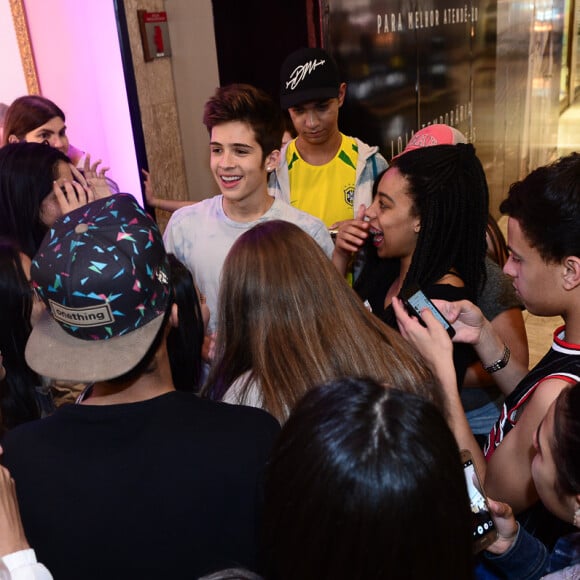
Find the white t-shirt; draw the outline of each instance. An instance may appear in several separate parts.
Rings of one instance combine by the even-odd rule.
[[[279,199],[275,199],[268,211],[255,222],[238,222],[228,218],[224,212],[222,202],[224,196],[218,195],[190,206],[179,209],[172,216],[167,225],[164,235],[164,241],[167,252],[173,253],[192,273],[200,292],[204,294],[211,314],[208,330],[209,334],[215,331],[220,276],[223,264],[230,249],[239,236],[259,223],[274,220],[281,220],[293,223],[311,236],[320,246],[328,257],[331,258],[334,246],[327,229],[322,221],[293,207]]]
[[[260,382],[256,380],[251,380],[245,392],[245,396],[242,395],[243,391],[243,387],[247,380],[250,373],[249,371],[239,376],[230,386],[222,398],[222,401],[230,404],[241,405],[259,408],[268,411],[264,406],[263,395]],[[285,407],[286,414],[289,414],[289,408]]]
[[[242,388],[248,378],[249,372],[246,372],[237,378],[230,386],[224,395],[221,401],[232,404],[244,405],[263,409],[263,399],[261,389],[259,385],[255,380],[250,382],[247,389],[245,397],[242,397]]]

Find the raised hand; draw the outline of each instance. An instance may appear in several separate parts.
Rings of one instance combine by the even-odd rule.
[[[145,197],[148,205],[153,208],[157,207],[157,199],[154,193],[151,181],[151,177],[149,171],[142,168],[141,170],[144,177],[144,183]]]
[[[22,550],[30,548],[25,535],[20,516],[16,495],[14,481],[6,467],[0,466],[0,557]]]
[[[333,224],[330,229],[336,231],[335,246],[332,259],[338,270],[345,276],[347,267],[353,253],[357,252],[362,246],[368,237],[369,223],[364,220],[366,208],[363,203],[359,207],[355,218],[351,220],[346,220]]]
[[[215,356],[216,337],[216,333],[213,333],[205,335],[204,340],[202,347],[202,359],[210,364],[212,362]]]
[[[427,308],[422,311],[421,316],[426,326],[421,325],[417,318],[408,314],[400,298],[394,297],[392,301],[393,308],[401,334],[410,343],[420,352],[433,372],[438,376],[443,384],[443,379],[447,379],[454,375],[453,358],[453,346],[450,338],[443,326]]]
[[[479,308],[469,301],[464,300],[453,302],[449,302],[441,300],[433,300],[433,302],[445,317],[453,326],[456,332],[453,342],[459,342],[477,345],[482,338],[482,334],[489,323],[485,318]]]
[[[89,188],[76,181],[60,180],[54,182],[53,191],[62,214],[63,215],[79,208],[95,200],[95,193]]]
[[[98,167],[102,163],[101,159],[91,164],[91,159],[90,154],[86,153],[83,169],[83,173],[88,187],[93,191],[95,200],[111,196],[112,192],[109,187],[105,174],[109,169],[109,167]],[[72,171],[76,179],[78,179],[77,174],[81,175],[76,168]]]

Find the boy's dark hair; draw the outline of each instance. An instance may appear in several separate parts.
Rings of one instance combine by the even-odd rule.
[[[573,153],[551,164],[535,169],[526,178],[511,185],[508,196],[500,205],[500,211],[517,220],[529,244],[536,249],[546,262],[557,262],[571,255],[580,256],[580,178],[580,154]]]
[[[262,149],[263,161],[273,151],[281,148],[284,126],[281,111],[267,93],[255,87],[245,84],[232,84],[217,88],[215,93],[206,103],[204,109],[203,122],[211,134],[213,127],[227,122],[240,121],[248,124],[254,132],[256,140]]]

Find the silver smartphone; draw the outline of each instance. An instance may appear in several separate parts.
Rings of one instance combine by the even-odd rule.
[[[461,450],[461,458],[463,463],[463,467],[471,508],[473,525],[472,526],[473,548],[474,552],[478,552],[486,548],[494,542],[497,538],[497,530],[491,514],[483,488],[475,467],[471,453],[467,450]]]

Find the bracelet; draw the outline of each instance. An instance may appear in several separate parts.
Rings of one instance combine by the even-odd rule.
[[[494,373],[504,368],[508,364],[510,357],[511,353],[509,347],[506,345],[504,345],[504,351],[502,357],[491,364],[491,365],[483,367],[486,372],[490,374]]]

